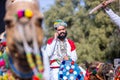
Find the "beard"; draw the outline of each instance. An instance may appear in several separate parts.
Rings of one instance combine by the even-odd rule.
[[[58,35],[58,39],[63,40],[65,39],[67,35],[67,30],[66,32],[62,32]]]

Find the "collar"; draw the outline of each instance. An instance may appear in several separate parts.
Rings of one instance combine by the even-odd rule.
[[[67,38],[65,38],[63,42],[66,42],[67,40]],[[62,41],[61,40],[57,38],[58,41]]]
[[[32,71],[29,73],[24,73],[16,69],[13,63],[13,61],[11,57],[12,56],[8,56],[8,59],[10,60],[8,60],[10,67],[15,74],[22,78],[29,78],[33,76],[33,72]]]

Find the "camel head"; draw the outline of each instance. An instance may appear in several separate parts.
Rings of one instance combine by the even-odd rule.
[[[17,69],[22,72],[25,73],[29,73],[31,70],[30,65],[29,67],[28,62],[26,58],[26,53],[27,51],[34,54],[31,56],[35,59],[34,52],[41,52],[37,49],[40,49],[42,44],[43,37],[43,33],[42,26],[43,16],[39,10],[38,0],[7,0],[6,3],[6,14],[4,19],[6,24],[6,34],[7,34],[6,38],[8,50],[9,50],[8,55],[12,57],[13,63],[16,68]]]

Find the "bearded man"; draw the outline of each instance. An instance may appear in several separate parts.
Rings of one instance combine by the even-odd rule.
[[[58,74],[61,62],[64,60],[66,60],[73,59],[71,60],[76,61],[77,59],[76,51],[76,47],[73,41],[67,38],[67,29],[66,31],[67,24],[62,20],[56,20],[54,24],[55,33],[53,38],[48,39],[46,49],[46,53],[48,54],[50,62],[50,80],[58,80]]]

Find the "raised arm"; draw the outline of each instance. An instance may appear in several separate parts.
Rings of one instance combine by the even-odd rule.
[[[120,18],[117,14],[112,11],[112,9],[106,8],[105,9],[105,10],[108,15],[111,19],[119,28],[120,30]]]

